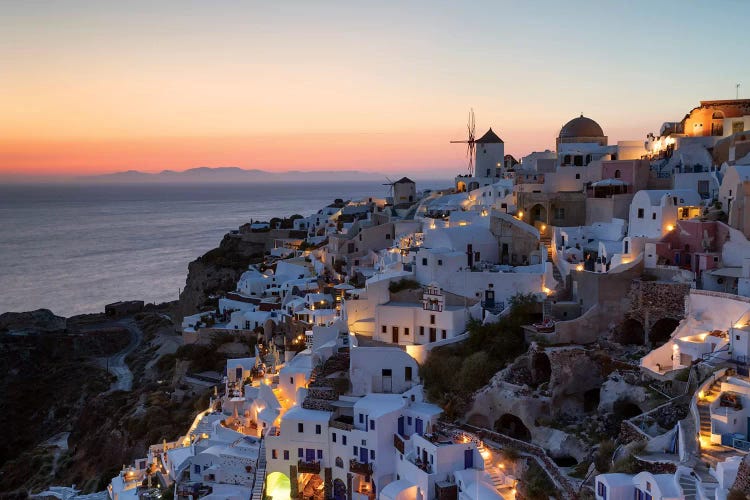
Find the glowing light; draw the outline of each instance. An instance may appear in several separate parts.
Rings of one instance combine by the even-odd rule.
[[[701,390],[700,392],[699,390],[698,398],[701,400],[705,398],[705,394],[703,390]]]
[[[668,225],[667,224],[666,229],[669,233],[670,232],[674,230],[674,225],[670,225],[672,224]]]
[[[543,287],[543,289],[542,289],[545,294],[550,295],[552,292],[552,290],[547,287]]]
[[[546,224],[542,224],[540,228],[541,230],[542,231],[546,231],[547,227]]]
[[[583,264],[579,264],[576,266],[576,270],[578,271],[582,271],[584,270],[584,266]]]
[[[504,463],[500,463],[498,467],[502,469],[506,468],[505,467],[505,464]]]
[[[460,221],[459,224],[459,226],[466,226],[469,224],[465,221]]]
[[[517,217],[522,218],[523,216],[523,211],[518,211],[517,213]]]
[[[490,453],[489,451],[485,449],[480,452],[480,455],[484,458],[482,459],[486,459],[490,457]]]

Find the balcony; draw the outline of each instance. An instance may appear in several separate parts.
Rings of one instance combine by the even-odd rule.
[[[371,463],[363,463],[358,461],[354,459],[350,459],[350,465],[349,470],[354,473],[361,474],[368,476],[372,475],[373,471]]]
[[[405,446],[404,439],[400,436],[398,434],[394,434],[394,447],[402,454],[406,453],[405,452]]]
[[[298,460],[298,472],[303,473],[320,474],[321,469],[320,462],[318,461],[307,462],[302,460]]]

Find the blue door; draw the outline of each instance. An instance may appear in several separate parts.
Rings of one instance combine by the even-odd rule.
[[[471,449],[467,449],[464,453],[464,469],[469,469],[473,468],[473,450]]]
[[[314,462],[315,462],[315,450],[313,449],[306,449],[306,452],[305,461],[309,463]]]
[[[359,449],[360,455],[360,463],[368,463],[368,459],[369,457],[368,453],[368,449],[362,447]]]
[[[415,422],[415,431],[417,434],[422,435],[423,433],[423,423],[422,419],[418,418],[417,418]]]
[[[404,418],[402,415],[398,420],[398,431],[399,435],[404,436],[405,429],[404,428]],[[750,417],[749,420],[750,422]]]

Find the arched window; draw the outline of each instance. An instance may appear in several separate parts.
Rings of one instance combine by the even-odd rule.
[[[614,177],[619,179],[620,177],[621,179],[621,171],[618,169],[617,169],[614,174]]]
[[[336,467],[341,468],[343,468],[343,461],[341,457],[336,457],[335,459],[335,463]]]

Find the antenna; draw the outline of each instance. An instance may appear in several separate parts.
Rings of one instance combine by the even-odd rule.
[[[467,143],[467,148],[466,152],[468,160],[468,170],[469,176],[473,175],[475,144],[475,118],[473,109],[471,109],[469,113],[467,124],[468,136],[467,140],[461,141],[449,141],[452,143]]]

